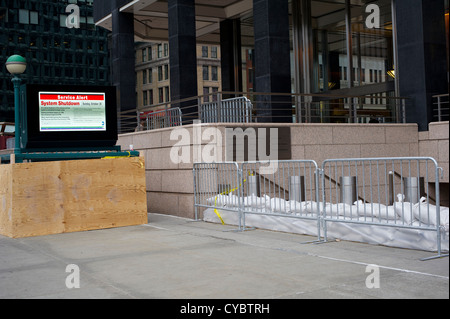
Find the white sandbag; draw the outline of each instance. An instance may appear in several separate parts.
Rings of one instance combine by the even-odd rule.
[[[217,195],[208,199],[207,200],[207,205],[217,207],[238,207],[239,205],[239,197],[231,194],[227,195]]]
[[[331,217],[332,216],[342,216],[355,218],[358,217],[357,212],[356,206],[349,205],[344,203],[339,203],[337,204],[327,204],[325,208],[326,215]]]
[[[419,203],[414,206],[414,215],[416,219],[425,224],[433,226],[437,226],[437,211],[436,206],[428,203],[425,197],[422,197]],[[447,232],[449,229],[449,208],[441,206],[440,209],[440,226],[443,226]]]
[[[266,195],[263,197],[258,197],[254,195],[250,195],[252,196],[244,197],[243,200],[243,204],[245,207],[256,208],[263,208],[267,205],[268,207],[270,204],[270,197]]]
[[[356,208],[359,216],[372,218],[392,220],[397,220],[399,219],[393,206],[388,206],[378,203],[365,203],[360,200],[353,203]]]
[[[306,209],[307,213],[313,214],[317,214],[317,213],[321,214],[323,212],[324,208],[323,202],[318,202],[318,203],[313,201],[309,201],[304,203],[306,204]],[[327,207],[331,204],[327,203],[325,206],[326,207]],[[319,208],[319,213],[318,211]]]
[[[393,207],[394,207],[396,213],[400,220],[400,222],[402,222],[407,225],[412,225],[415,221],[413,204],[409,202],[404,202],[405,195],[401,194],[397,195],[398,202],[394,203]]]
[[[265,207],[269,209],[273,212],[278,213],[290,213],[290,207],[289,202],[283,199],[279,198],[271,198],[270,201],[267,202],[267,207]]]
[[[289,210],[294,214],[302,214],[300,215],[307,214],[311,214],[311,213],[308,209],[309,202],[299,202],[292,200],[288,202],[289,204]]]

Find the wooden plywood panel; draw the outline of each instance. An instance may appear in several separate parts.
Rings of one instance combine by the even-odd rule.
[[[106,228],[142,224],[147,222],[147,216],[145,167],[143,159],[130,159],[107,159],[100,161],[92,161],[85,166],[78,162],[66,162],[64,172],[62,177],[65,182],[66,212],[66,230],[71,231],[75,229],[89,230],[101,228]]]
[[[0,233],[5,235],[11,237],[12,233],[12,181],[11,177],[12,165],[0,165]]]
[[[110,159],[18,164],[0,166],[0,234],[15,238],[110,228],[115,227],[139,225],[147,223],[147,208],[145,176],[145,166],[143,158],[115,158]]]
[[[64,184],[60,177],[61,171],[61,162],[49,162],[47,163],[35,163],[17,164],[13,165],[12,176],[13,224],[13,234],[20,234],[20,237],[36,236],[64,232],[64,199],[62,195]]]

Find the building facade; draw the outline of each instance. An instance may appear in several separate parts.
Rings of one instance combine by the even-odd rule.
[[[324,117],[319,120],[332,122],[335,117],[342,116],[347,123],[361,122],[353,110],[373,111],[381,108],[380,100],[402,98],[407,102],[405,107],[406,123],[418,123],[420,131],[427,131],[429,123],[435,120],[434,96],[449,93],[448,0],[254,0],[167,0],[135,1],[119,0],[111,1],[97,0],[95,7],[96,23],[128,41],[136,38],[145,41],[167,41],[170,46],[170,94],[173,101],[198,95],[196,64],[197,43],[210,43],[221,47],[222,90],[241,93],[245,88],[268,95],[258,101],[258,112],[267,122],[281,122],[292,121],[291,99],[277,100],[272,94],[315,94],[312,98],[301,103],[316,103]],[[126,53],[127,48],[123,45],[113,68],[123,69],[132,64]],[[124,89],[128,81],[125,75],[115,83]],[[349,97],[347,100],[331,99],[329,95]],[[250,54],[242,54],[244,48],[249,49]]]
[[[11,76],[6,70],[5,63],[9,56],[16,54],[23,56],[27,61],[27,71],[22,77],[24,83],[35,84],[90,85],[110,85],[110,68],[108,39],[109,31],[95,26],[93,15],[93,0],[70,0],[48,1],[28,0],[22,1],[0,0],[0,121],[14,121],[14,100]],[[66,24],[67,13],[66,9],[69,4],[77,4],[80,9],[80,28],[68,28]]]
[[[170,72],[169,45],[166,41],[159,43],[138,43],[136,46],[136,81],[137,105],[139,109],[149,109],[156,111],[160,109],[164,109],[167,104],[171,102],[170,89]],[[220,49],[217,45],[197,44],[197,62],[198,96],[204,96],[202,101],[207,102],[218,98],[213,94],[221,91],[220,70]]]

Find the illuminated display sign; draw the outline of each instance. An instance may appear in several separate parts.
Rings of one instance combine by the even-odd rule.
[[[118,138],[117,105],[116,98],[116,88],[109,86],[75,86],[27,84],[23,86],[21,96],[23,108],[21,123],[22,131],[21,145],[25,149],[60,148],[80,148],[111,147],[116,145]]]
[[[76,93],[64,94],[52,92],[39,92],[39,110],[40,132],[51,132],[64,131],[68,132],[77,131],[106,131],[106,98],[104,93]]]

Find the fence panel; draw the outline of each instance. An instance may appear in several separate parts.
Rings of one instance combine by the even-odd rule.
[[[169,108],[171,109],[147,113],[143,113],[140,115],[141,125],[141,130],[153,130],[163,128],[182,126],[182,112],[180,108]]]
[[[198,209],[205,208],[213,208],[215,212],[224,225],[224,222],[218,209],[236,212],[240,215],[241,214],[239,194],[239,190],[241,186],[240,171],[237,163],[196,163],[193,168],[194,182],[194,195],[195,217],[198,221],[200,213]],[[241,228],[241,216],[239,216],[239,228]]]
[[[334,235],[354,238],[349,240],[368,240],[383,243],[392,241],[396,244],[413,241],[415,244],[424,239],[424,244],[411,246],[437,251],[438,255],[427,259],[449,256],[442,254],[441,236],[448,232],[449,222],[448,208],[441,208],[439,181],[441,170],[434,158],[418,157],[406,158],[377,158],[324,160],[321,170],[315,161],[309,160],[261,162],[194,164],[195,217],[199,219],[199,209],[212,208],[222,222],[220,211],[230,211],[236,213],[239,219],[239,230],[246,230],[246,217],[261,215],[274,217],[251,219],[256,223],[270,227],[282,221],[276,217],[286,217],[286,223],[294,228],[298,227],[317,237],[317,242],[326,242],[328,238],[328,227]],[[331,223],[342,227],[331,229]],[[385,233],[386,227],[390,227],[390,231]],[[298,219],[295,223],[291,218]]]
[[[200,109],[201,119],[202,123],[252,123],[252,114],[253,106],[250,100],[245,97],[239,97],[213,102],[211,102],[200,105]]]
[[[441,256],[441,234],[446,223],[448,228],[448,217],[443,216],[447,221],[441,221],[439,190],[439,173],[441,169],[433,158],[370,158],[366,159],[343,159],[327,160],[323,162],[321,174],[322,194],[322,203],[321,207],[325,241],[327,237],[327,222],[349,223],[432,231],[436,232],[438,256]],[[430,183],[435,183],[435,192],[429,187]]]
[[[317,221],[317,236],[320,241],[320,227],[319,194],[319,186],[318,166],[315,161],[305,160],[300,161],[276,161],[268,163],[266,162],[247,162],[242,164],[242,177],[244,187],[241,188],[241,206],[243,213],[243,223],[245,228],[245,216],[249,214],[254,214],[287,217]]]

